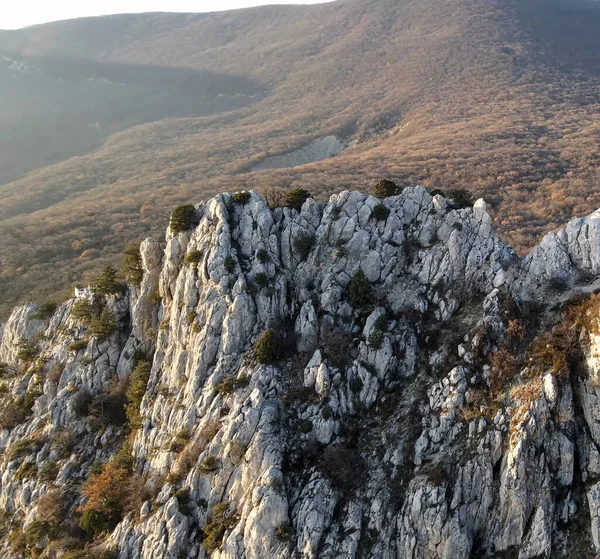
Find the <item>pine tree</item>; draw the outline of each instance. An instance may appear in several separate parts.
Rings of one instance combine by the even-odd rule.
[[[373,194],[378,198],[382,199],[399,194],[401,189],[392,181],[388,179],[382,179],[376,183],[373,190]]]
[[[275,330],[271,328],[262,333],[254,347],[254,355],[257,361],[264,364],[270,363],[276,360],[279,352],[279,340]]]
[[[150,373],[150,364],[143,360],[138,362],[132,374],[129,388],[126,395],[128,400],[126,411],[131,428],[137,428],[141,427],[142,420],[140,412],[140,408],[141,402],[146,391]]]
[[[298,188],[292,190],[286,194],[285,201],[285,206],[300,211],[304,203],[307,199],[311,197],[311,193],[304,189]]]
[[[96,280],[93,286],[93,291],[101,295],[107,295],[117,293],[120,289],[116,280],[117,270],[111,266],[106,266],[102,271]]]
[[[183,205],[176,208],[171,215],[170,224],[171,231],[176,234],[182,232],[190,230],[192,227],[196,211],[194,206],[190,204]]]
[[[109,336],[116,328],[114,314],[107,308],[105,308],[98,319],[93,320],[90,325],[88,332],[91,336],[99,339],[103,339]]]
[[[123,253],[124,254],[123,267],[123,273],[127,281],[138,288],[143,280],[143,274],[142,261],[140,251],[140,243],[130,243],[125,249]]]

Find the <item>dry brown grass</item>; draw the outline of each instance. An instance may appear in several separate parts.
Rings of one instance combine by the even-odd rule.
[[[516,429],[533,402],[540,397],[544,375],[549,372],[555,376],[559,383],[578,375],[587,374],[583,358],[589,342],[589,335],[598,335],[600,331],[600,294],[577,296],[564,304],[562,319],[558,324],[543,331],[528,330],[525,322],[518,318],[508,318],[506,325],[506,335],[500,347],[489,355],[488,362],[491,367],[488,384],[472,391],[471,403],[460,411],[462,420],[469,422],[484,416],[491,420],[502,406],[511,409],[511,433]]]

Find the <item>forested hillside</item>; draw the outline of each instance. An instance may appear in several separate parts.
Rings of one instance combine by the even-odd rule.
[[[303,187],[322,199],[342,188],[365,187],[383,175],[403,185],[421,183],[430,188],[465,188],[488,200],[499,234],[521,252],[530,248],[543,232],[600,206],[599,163],[600,5],[590,0],[441,1],[341,0],[329,4],[262,8],[212,14],[154,14],[75,20],[0,34],[0,55],[32,68],[53,67],[56,76],[66,71],[76,81],[83,75],[117,82],[109,72],[122,71],[129,81],[116,95],[105,82],[78,82],[85,100],[63,96],[59,87],[27,104],[17,92],[6,98],[7,115],[0,129],[9,157],[3,167],[9,175],[33,169],[26,177],[0,186],[0,288],[4,309],[19,299],[52,296],[85,279],[102,264],[115,261],[128,239],[162,231],[172,206],[229,189]],[[341,148],[335,157],[310,162],[305,153],[334,153],[310,148],[312,140],[335,136]],[[79,113],[65,120],[52,103],[67,100]],[[34,80],[27,72],[3,69],[6,80]],[[102,113],[87,93],[91,85],[101,97]],[[18,135],[10,116],[22,103]],[[80,95],[64,77],[70,95]],[[285,161],[305,163],[285,169]],[[27,150],[17,150],[14,138]]]

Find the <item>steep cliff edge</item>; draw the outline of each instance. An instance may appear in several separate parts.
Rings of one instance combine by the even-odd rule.
[[[324,204],[308,199],[299,211],[287,208],[270,209],[259,195],[222,195],[196,207],[187,232],[168,232],[165,246],[150,238],[140,248],[143,277],[138,288],[86,291],[54,310],[28,305],[15,309],[1,333],[0,506],[3,510],[2,556],[160,558],[225,557],[391,557],[414,558],[583,556],[600,552],[600,328],[600,304],[593,293],[600,268],[600,214],[573,221],[559,234],[550,234],[522,261],[496,237],[482,199],[471,208],[456,209],[441,196],[431,197],[423,187],[414,187],[384,201],[356,192],[341,192]]]

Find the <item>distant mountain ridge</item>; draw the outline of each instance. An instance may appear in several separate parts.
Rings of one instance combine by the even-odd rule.
[[[0,186],[0,234],[5,242],[0,249],[0,287],[7,302],[55,293],[95,268],[97,262],[115,261],[127,238],[159,232],[166,222],[169,207],[228,189],[302,186],[321,198],[346,187],[361,187],[377,177],[388,176],[401,184],[421,183],[430,188],[467,188],[489,201],[500,235],[523,252],[545,231],[600,205],[598,130],[600,126],[599,4],[584,0],[455,0],[443,1],[347,0],[309,6],[280,6],[207,14],[155,14],[115,16],[61,22],[0,34],[0,56],[73,61],[92,67],[119,65],[149,73],[148,82],[124,96],[106,97],[97,92],[108,84],[85,82],[94,95],[81,95],[95,110],[80,112],[62,136],[79,156],[45,167],[61,157],[48,149],[64,121],[48,109],[41,118],[25,121],[33,132],[43,127],[45,143],[21,126],[22,146],[40,143],[39,149],[19,149],[11,140],[16,130],[14,122],[0,126],[6,135],[4,153],[13,153],[1,168],[16,173],[35,168],[26,178]],[[263,169],[265,160],[288,155],[328,135],[352,145],[333,157],[291,168]],[[239,86],[227,100],[211,87],[215,80]],[[186,76],[199,76],[199,86],[185,90]],[[106,117],[89,119],[100,104]],[[208,93],[197,105],[196,87]],[[113,135],[99,136],[96,124]],[[112,113],[119,115],[114,129],[110,127]]]

